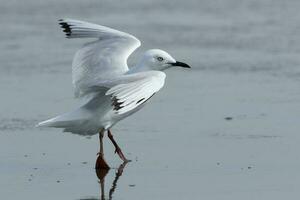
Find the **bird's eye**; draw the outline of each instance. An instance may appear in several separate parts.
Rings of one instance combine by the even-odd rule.
[[[157,60],[161,62],[161,61],[165,60],[161,57],[157,57]]]

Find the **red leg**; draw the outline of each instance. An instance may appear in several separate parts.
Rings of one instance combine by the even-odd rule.
[[[112,134],[110,130],[108,128],[108,136],[109,138],[112,142],[115,148],[115,153],[117,153],[121,159],[125,162],[129,162],[131,160],[126,159],[126,158],[122,152],[120,148],[114,139]]]

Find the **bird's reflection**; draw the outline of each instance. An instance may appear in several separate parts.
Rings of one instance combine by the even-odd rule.
[[[96,169],[96,174],[99,180],[100,186],[100,200],[112,200],[112,196],[115,191],[117,187],[117,183],[120,177],[121,177],[125,167],[126,166],[128,162],[125,162],[119,166],[115,174],[115,176],[111,186],[108,194],[108,198],[106,198],[105,193],[105,178],[109,171],[109,169],[105,169],[99,168],[101,169]],[[87,198],[85,199],[80,199],[83,200],[97,200],[94,198]]]

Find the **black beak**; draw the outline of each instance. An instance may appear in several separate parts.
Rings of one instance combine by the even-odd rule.
[[[172,66],[177,66],[185,68],[191,68],[188,64],[181,62],[176,61],[175,63],[171,63]]]

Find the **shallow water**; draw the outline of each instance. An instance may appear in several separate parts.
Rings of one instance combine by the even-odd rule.
[[[67,17],[85,20],[113,27],[136,35],[142,42],[142,47],[129,59],[132,64],[145,49],[158,48],[166,50],[177,59],[189,63],[193,70],[173,69],[168,71],[166,85],[143,110],[119,123],[113,130],[116,139],[131,162],[124,167],[122,175],[116,174],[121,163],[106,137],[105,144],[106,159],[113,168],[105,175],[104,192],[105,199],[214,199],[294,199],[300,196],[298,189],[300,184],[299,163],[300,94],[299,90],[300,40],[298,16],[300,2],[272,0],[260,1],[239,1],[235,0],[221,1],[124,1],[61,1],[53,0],[45,2],[29,0],[25,1],[1,1],[0,14],[1,31],[0,80],[1,101],[0,109],[0,199],[101,199],[101,186],[94,170],[94,164],[98,150],[98,136],[82,137],[66,133],[56,129],[33,127],[37,122],[72,109],[78,103],[73,99],[70,70],[71,60],[76,50],[85,41],[65,39],[57,24],[59,18]]]

